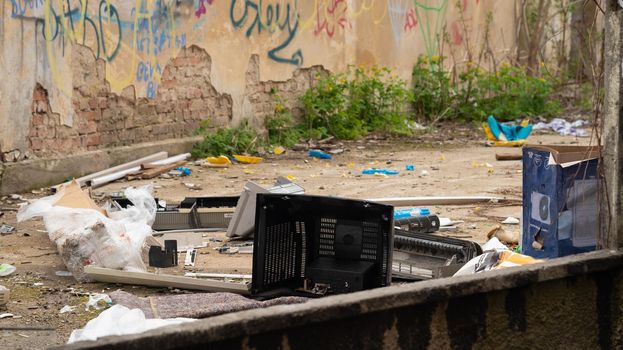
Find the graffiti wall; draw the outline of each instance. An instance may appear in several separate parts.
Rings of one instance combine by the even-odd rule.
[[[266,82],[285,82],[276,86],[292,94],[303,91],[308,83],[303,80],[310,68],[319,66],[332,71],[339,71],[351,64],[376,64],[390,66],[407,80],[418,55],[437,55],[442,49],[441,33],[449,33],[448,43],[461,52],[465,45],[479,45],[464,39],[466,34],[482,32],[487,12],[494,12],[491,34],[493,46],[502,53],[513,44],[513,32],[500,30],[513,19],[513,2],[489,0],[461,0],[456,4],[446,0],[57,0],[2,0],[0,19],[0,90],[0,155],[15,151],[28,158],[29,152],[40,153],[55,146],[41,140],[73,136],[73,141],[63,143],[71,152],[131,143],[146,139],[133,137],[127,130],[137,126],[168,130],[178,122],[185,125],[181,131],[157,134],[162,138],[187,136],[201,119],[216,119],[215,126],[230,124],[245,118],[254,118],[268,107],[265,98],[257,98]],[[123,130],[130,136],[110,143],[102,132],[119,133]],[[39,136],[38,130],[53,125],[54,132]],[[197,100],[204,100],[204,109],[189,106]],[[118,129],[109,127],[111,115],[121,121],[113,123]],[[171,101],[176,107],[169,111]],[[124,106],[117,101],[124,98]]]

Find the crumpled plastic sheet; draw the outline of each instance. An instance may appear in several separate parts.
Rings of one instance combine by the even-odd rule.
[[[196,320],[186,318],[164,319],[147,319],[142,310],[136,309],[130,309],[121,305],[116,305],[104,311],[95,318],[89,321],[84,328],[75,330],[71,333],[68,344],[80,341],[93,341],[106,336],[113,336],[133,334],[137,334],[161,327],[175,325],[194,321]]]
[[[535,130],[552,130],[563,136],[590,137],[590,131],[583,129],[579,129],[584,126],[590,125],[590,122],[583,120],[579,120],[572,122],[570,122],[560,118],[555,118],[549,123],[541,122],[533,126]]]
[[[135,205],[115,211],[107,210],[108,217],[93,208],[71,208],[54,205],[64,194],[63,189],[54,195],[42,198],[30,204],[19,209],[17,216],[18,223],[36,217],[42,217],[50,239],[56,243],[59,254],[67,268],[78,281],[88,282],[92,280],[84,272],[84,266],[93,264],[103,268],[120,269],[131,271],[142,271],[146,270],[141,254],[146,237],[152,234],[151,225],[155,219],[156,211],[156,204],[151,192],[151,186],[146,186],[138,189],[132,188],[126,189],[125,195]]]
[[[278,305],[296,304],[305,302],[310,299],[302,297],[284,297],[263,301],[253,300],[237,294],[221,292],[219,293],[206,293],[171,295],[161,296],[153,296],[142,298],[123,291],[115,291],[110,294],[114,304],[119,305],[123,305],[129,308],[142,310],[147,318],[173,318],[178,317],[205,318],[222,314],[252,309],[268,307]]]

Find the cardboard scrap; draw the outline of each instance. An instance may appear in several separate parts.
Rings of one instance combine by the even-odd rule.
[[[107,213],[96,204],[92,199],[88,193],[82,190],[80,186],[76,180],[72,180],[69,184],[63,187],[63,196],[53,205],[60,206],[69,208],[84,209],[92,209],[97,211],[103,215],[108,217]]]

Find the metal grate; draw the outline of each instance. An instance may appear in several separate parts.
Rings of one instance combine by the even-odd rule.
[[[296,247],[295,236],[291,234],[289,222],[283,223],[267,227],[266,233],[267,237],[265,251],[268,258],[263,282],[267,284],[272,284],[296,277]]]
[[[376,261],[377,257],[378,247],[379,231],[379,227],[378,223],[372,222],[363,222],[363,232],[362,241],[361,260]]]
[[[321,256],[335,256],[335,232],[336,228],[337,220],[333,218],[321,218],[320,221],[319,244],[318,245],[318,254]]]

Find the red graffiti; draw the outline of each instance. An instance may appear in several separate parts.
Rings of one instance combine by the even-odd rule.
[[[404,29],[405,33],[413,30],[417,27],[418,22],[417,17],[415,10],[416,9],[410,9],[406,14]]]
[[[212,5],[214,2],[214,0],[199,0],[199,5],[197,11],[196,10],[195,15],[198,19],[199,18],[207,13],[207,10],[205,4],[207,1],[208,5]]]
[[[450,34],[452,42],[455,45],[461,45],[463,41],[463,38],[459,24],[457,21],[456,21],[451,24],[450,29]]]
[[[314,33],[317,37],[324,31],[329,38],[333,38],[337,27],[344,29],[351,26],[347,17],[348,5],[346,0],[331,0],[330,4],[324,10],[319,3],[317,10],[316,27],[315,25]]]

